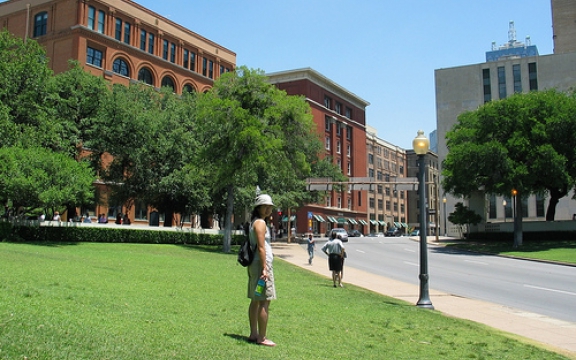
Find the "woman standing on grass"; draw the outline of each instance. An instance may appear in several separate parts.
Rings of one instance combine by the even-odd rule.
[[[248,341],[267,346],[274,346],[277,344],[266,338],[267,325],[270,301],[276,299],[273,270],[273,258],[272,249],[270,244],[271,236],[265,219],[270,217],[274,205],[270,196],[265,194],[261,194],[256,199],[249,229],[250,246],[255,249],[254,260],[248,267],[248,296],[251,300],[249,311],[250,334]],[[261,295],[255,294],[256,286],[259,279],[265,280],[265,287]]]

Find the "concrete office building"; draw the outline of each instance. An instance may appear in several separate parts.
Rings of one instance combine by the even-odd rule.
[[[77,60],[85,71],[97,76],[101,76],[110,82],[126,85],[137,82],[143,82],[156,88],[168,86],[176,93],[208,90],[222,73],[232,71],[236,65],[236,53],[166,18],[143,7],[136,2],[127,0],[10,0],[0,4],[0,28],[24,39],[34,39],[46,49],[50,67],[57,73],[67,71],[69,59]],[[131,208],[129,215],[132,221],[148,222],[150,211],[146,205],[136,201],[136,206]],[[117,206],[109,204],[105,206],[99,205],[97,209],[86,209],[93,215],[106,212],[110,218],[115,218],[117,212],[125,212],[121,205]]]
[[[521,52],[512,55],[507,54],[484,63],[435,70],[436,105],[438,140],[438,155],[440,164],[445,158],[448,152],[446,145],[445,135],[457,121],[457,117],[463,112],[475,109],[489,101],[501,99],[515,93],[554,88],[564,92],[576,86],[576,32],[575,28],[576,12],[576,2],[570,1],[552,0],[552,7],[554,26],[554,35],[555,53],[551,55],[542,55],[528,56]],[[455,202],[462,202],[483,217],[483,222],[476,230],[485,231],[502,229],[511,231],[512,203],[510,197],[497,197],[480,192],[469,199],[463,200],[447,195],[447,213],[453,212]],[[545,212],[549,199],[545,197],[532,196],[522,202],[525,223],[545,220]],[[556,220],[571,220],[576,211],[576,203],[571,199],[573,192],[566,197],[562,198],[556,207]],[[448,224],[448,235],[457,235],[457,231]],[[526,46],[516,42],[516,46]]]

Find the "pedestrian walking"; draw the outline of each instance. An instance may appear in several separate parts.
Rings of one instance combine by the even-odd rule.
[[[309,265],[312,265],[312,261],[314,257],[315,245],[315,241],[312,234],[309,234],[307,241],[307,248],[309,256]]]
[[[344,246],[342,242],[335,232],[332,232],[329,241],[323,246],[321,250],[328,256],[328,262],[329,268],[332,272],[333,286],[336,287],[338,286],[343,287],[342,280],[343,257],[345,252]]]

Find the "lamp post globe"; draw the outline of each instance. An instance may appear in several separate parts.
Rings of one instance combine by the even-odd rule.
[[[429,277],[428,273],[427,244],[427,218],[426,195],[426,167],[425,158],[429,148],[429,141],[422,130],[419,130],[416,137],[413,141],[414,152],[418,155],[419,169],[418,175],[419,181],[418,189],[419,197],[420,233],[420,272],[419,276],[420,284],[420,294],[416,306],[429,309],[434,309],[431,301],[429,297],[429,292],[428,283]]]

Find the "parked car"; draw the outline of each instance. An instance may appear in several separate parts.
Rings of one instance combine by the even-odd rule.
[[[335,233],[337,237],[339,234],[342,242],[348,242],[348,235],[345,229],[341,228],[335,228],[331,230],[330,235],[329,237],[332,238],[332,234]]]
[[[368,235],[366,236],[371,237],[384,237],[384,233],[380,232],[377,233],[373,232]]]
[[[364,235],[358,230],[354,230],[356,229],[348,231],[348,237],[363,237]]]
[[[419,236],[419,230],[413,230],[410,234],[410,236]]]
[[[402,231],[398,228],[394,227],[391,227],[386,231],[385,236],[390,237],[398,237],[402,235]]]

